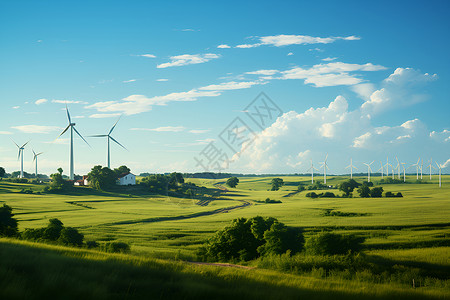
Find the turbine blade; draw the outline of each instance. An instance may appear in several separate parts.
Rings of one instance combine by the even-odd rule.
[[[19,148],[21,147],[15,142],[15,141],[11,139],[15,145]]]
[[[326,163],[328,156],[328,152],[326,155],[325,161]]]
[[[441,169],[441,166],[436,162],[435,162],[438,168]]]
[[[18,154],[18,161],[20,159],[21,151],[20,147],[19,149]]]
[[[108,134],[109,135],[110,135],[116,126],[119,121],[120,120],[121,116],[119,116],[119,119],[118,119],[110,130]]]
[[[32,151],[34,155],[35,157],[36,155],[36,154],[34,150],[32,148]]]
[[[92,136],[87,136],[90,137],[106,137],[109,135],[90,135]]]
[[[35,155],[38,156],[44,153],[45,152],[41,152],[37,154]]]
[[[67,103],[66,106],[66,110],[68,119],[70,124],[73,123],[71,121],[70,114],[68,110]]]
[[[90,146],[90,145],[84,138],[76,129],[77,128],[73,127],[74,131],[78,134],[87,145]]]
[[[68,130],[71,125],[69,124],[62,132],[55,140],[59,138],[61,136]]]
[[[21,148],[24,148],[26,144],[27,145],[30,141],[29,139],[29,141],[24,144],[23,144]]]
[[[129,150],[125,148],[125,147],[112,137],[110,135],[109,138],[119,145],[126,150]]]

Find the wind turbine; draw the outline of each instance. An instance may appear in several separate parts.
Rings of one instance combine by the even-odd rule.
[[[428,167],[429,167],[429,171],[430,181],[432,178],[432,173],[430,172],[432,172],[431,169],[431,168],[435,169],[434,168],[432,165],[432,157],[430,160],[430,163]]]
[[[350,165],[346,167],[345,168],[345,169],[350,168],[350,172],[351,178],[352,180],[352,170],[354,167],[357,171],[357,168],[352,165],[352,157],[350,160]]]
[[[110,170],[110,140],[112,140],[113,141],[126,150],[128,150],[115,139],[111,136],[112,131],[114,130],[117,124],[120,119],[120,116],[119,118],[110,130],[108,134],[100,135],[94,135],[90,137],[107,137],[107,165]]]
[[[21,159],[21,165],[20,174],[20,178],[21,178],[25,177],[23,175],[23,152],[24,148],[29,142],[29,141],[24,144],[20,147],[18,144],[13,141],[14,143],[18,148],[18,160]]]
[[[436,162],[435,162],[439,170],[439,187],[441,187],[441,173],[442,165],[441,165]]]
[[[421,163],[420,170],[421,176],[420,177],[422,181],[423,178],[423,160],[422,158]]]
[[[328,169],[327,162],[328,153],[327,152],[324,162],[321,162],[322,166],[320,167],[323,167],[324,171],[324,184],[326,184],[326,169]]]
[[[387,162],[385,166],[386,166],[386,175],[388,178],[389,174],[389,165],[390,167],[388,156],[387,157]]]
[[[381,165],[380,169],[377,171],[381,171],[381,177],[383,180],[384,173],[383,175],[384,171],[384,167],[382,161],[380,161],[380,165]]]
[[[37,153],[37,155],[33,149],[32,150],[34,156],[33,161],[34,163],[35,161],[35,175],[37,180],[38,176],[38,159],[37,159],[39,155],[43,154],[43,152]]]
[[[403,162],[399,163],[402,165],[403,169],[403,180],[405,184],[406,181],[406,170],[405,165],[407,164]]]
[[[69,123],[68,125],[57,138],[57,139],[61,136],[70,128],[70,179],[73,180],[74,178],[74,164],[73,145],[73,131],[75,131],[81,138],[86,144],[90,146],[89,144],[83,137],[76,129],[75,127],[76,123],[72,123],[68,109],[66,104],[66,110]]]
[[[418,180],[419,169],[420,167],[419,168],[420,157],[415,165],[414,163],[412,166],[416,166],[416,179]]]
[[[397,156],[396,155],[397,165],[395,169],[397,170],[398,176],[399,181],[400,179],[400,170],[401,172],[400,167],[401,166]]]
[[[374,161],[373,160],[370,164],[364,163],[368,168],[368,182],[370,182],[370,173],[372,170],[370,166],[372,165]]]
[[[314,177],[314,170],[320,171],[318,169],[313,166],[313,162],[311,158],[311,167],[306,171],[310,171],[311,169],[311,181],[313,185],[314,183],[314,179],[313,181]]]

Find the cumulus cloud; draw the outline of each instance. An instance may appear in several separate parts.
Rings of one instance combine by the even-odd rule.
[[[50,102],[54,103],[63,104],[88,104],[88,102],[76,100],[53,100]]]
[[[258,71],[247,72],[244,74],[257,75],[273,75],[279,72],[278,70],[256,70]]]
[[[159,82],[164,82],[168,81],[168,79],[162,78],[155,80]]]
[[[137,55],[139,56],[149,58],[156,58],[156,56],[152,54],[143,54],[141,55]]]
[[[194,130],[189,130],[189,132],[195,134],[199,134],[206,133],[210,131],[209,129],[203,130],[198,130],[192,129]]]
[[[107,118],[116,117],[120,115],[120,113],[111,113],[109,114],[93,114],[88,117],[91,118],[97,118],[95,119],[102,118]]]
[[[39,99],[35,101],[35,104],[38,105],[43,104],[49,101],[46,99]]]
[[[323,58],[322,61],[332,61],[338,59],[335,57],[326,57],[328,58]]]
[[[5,131],[0,131],[0,135],[11,135],[12,133],[13,132]]]
[[[311,84],[317,87],[344,85],[355,85],[363,82],[363,79],[358,76],[358,74],[349,74],[352,72],[363,71],[367,72],[385,70],[386,68],[380,65],[375,65],[371,63],[361,64],[352,64],[340,62],[333,62],[331,63],[315,65],[308,69],[297,67],[282,72],[282,77],[279,79],[300,79],[304,80],[305,84]]]
[[[123,83],[127,83],[134,82],[138,79],[129,79],[131,80],[126,80],[122,81]]]
[[[360,38],[355,36],[341,37],[324,37],[326,38],[319,37],[315,37],[304,35],[276,35],[272,36],[268,36],[258,37],[259,42],[254,44],[245,44],[237,45],[236,48],[251,48],[258,47],[264,45],[269,45],[277,47],[280,47],[292,45],[322,44],[327,44],[332,43],[338,40],[359,40]]]
[[[227,48],[231,48],[229,45],[225,44],[220,44],[222,45],[218,45],[217,48],[226,49]]]
[[[52,126],[34,125],[22,125],[18,126],[13,126],[10,128],[16,129],[20,131],[25,133],[42,134],[47,134],[51,132],[60,130],[61,128],[56,126]]]
[[[132,128],[129,130],[138,131],[147,131],[164,132],[177,132],[184,131],[185,129],[185,127],[181,126],[163,126],[165,127],[151,128]]]
[[[222,84],[211,85],[199,88],[199,90],[220,91],[229,90],[244,89],[249,88],[255,85],[265,84],[267,82],[260,81],[256,81],[240,82],[230,81],[232,82],[220,83]]]
[[[193,55],[187,54],[175,56],[170,57],[170,62],[165,63],[157,65],[157,68],[163,68],[181,66],[204,63],[210,61],[210,60],[219,58],[220,56],[216,54],[210,53],[206,53],[208,54],[197,54]]]

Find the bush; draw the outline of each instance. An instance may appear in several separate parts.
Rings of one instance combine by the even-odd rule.
[[[78,230],[74,228],[70,227],[66,227],[61,230],[58,240],[61,244],[73,246],[81,246],[83,242],[84,235],[78,232]]]
[[[226,182],[226,183],[229,187],[234,188],[238,185],[239,181],[240,180],[236,177],[233,177],[229,178]]]
[[[305,186],[301,185],[299,185],[297,189],[298,192],[301,192],[305,190]]]
[[[397,192],[396,197],[403,197],[402,193],[401,192]]]
[[[309,192],[304,196],[311,198],[318,198],[318,195],[314,192]]]
[[[278,200],[271,200],[270,198],[266,198],[265,201],[265,203],[282,203],[282,201]]]
[[[368,186],[364,185],[362,185],[362,186],[358,188],[357,192],[359,193],[360,197],[365,198],[370,197],[370,188]]]
[[[375,187],[370,190],[370,196],[373,198],[378,198],[382,197],[383,189],[382,187]]]
[[[3,204],[4,205],[0,207],[0,236],[16,236],[18,232],[18,224],[17,219],[13,218],[14,214],[12,213],[12,209],[9,205]]]
[[[200,258],[205,260],[220,261],[251,260],[263,255],[284,253],[289,250],[293,253],[301,251],[303,244],[303,236],[300,230],[288,227],[274,218],[268,217],[266,218],[258,216],[250,219],[242,218],[233,220],[231,224],[223,229],[218,231],[214,236],[210,238],[204,246],[200,248],[198,254]]]
[[[360,186],[359,182],[358,184],[354,179],[349,179],[339,184],[339,190],[343,191],[345,196],[348,197],[352,193],[354,189]]]
[[[130,247],[127,243],[123,242],[107,242],[109,243],[105,243],[103,247],[103,250],[110,253],[126,253],[130,251]]]
[[[395,195],[393,192],[386,192],[385,195],[385,197],[403,197],[402,193],[401,192],[397,192]]]
[[[86,246],[88,249],[97,248],[99,247],[99,244],[95,241],[86,241]]]
[[[336,197],[334,193],[330,192],[324,192],[326,193],[322,193],[318,195],[321,198],[334,198]]]
[[[323,232],[311,237],[307,240],[305,245],[306,251],[312,254],[325,255],[346,254],[349,252],[359,252],[362,248],[362,244],[366,238],[353,235],[343,235],[325,232]]]

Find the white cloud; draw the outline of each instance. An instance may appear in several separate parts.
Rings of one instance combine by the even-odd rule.
[[[138,79],[129,79],[131,80],[126,80],[122,81],[123,83],[127,83],[134,82]]]
[[[222,45],[218,45],[217,48],[226,49],[227,48],[231,48],[229,45],[225,44],[220,44]]]
[[[89,103],[84,101],[68,100],[53,100],[50,102],[54,103],[65,104],[87,104]]]
[[[189,130],[189,132],[195,134],[199,134],[206,133],[210,131],[209,129],[205,130],[198,130],[192,129],[194,130]]]
[[[162,78],[160,79],[155,80],[159,82],[165,82],[169,80],[167,79]]]
[[[312,84],[317,87],[344,85],[355,85],[364,81],[355,74],[350,74],[350,72],[363,71],[377,71],[386,69],[385,67],[378,65],[374,65],[370,63],[362,64],[352,64],[340,62],[333,62],[331,63],[315,65],[308,69],[305,69],[298,67],[282,72],[283,76],[279,79],[303,79],[306,84]]]
[[[25,133],[47,134],[51,132],[60,130],[61,128],[56,126],[52,126],[34,125],[22,125],[18,126],[14,126],[10,127],[13,128]]]
[[[19,106],[14,106],[11,108],[15,109],[19,109],[21,107]]]
[[[228,90],[244,89],[249,88],[255,85],[264,84],[267,82],[259,81],[240,82],[236,82],[232,81],[233,82],[229,82],[213,85],[211,85],[199,88],[199,90],[219,91]]]
[[[204,63],[209,61],[212,59],[216,59],[220,57],[219,55],[210,53],[206,53],[208,54],[201,54],[191,55],[187,54],[175,56],[170,57],[170,62],[157,65],[157,68],[163,68],[179,66],[183,66],[187,65]]]
[[[279,72],[278,70],[256,70],[258,71],[247,72],[244,74],[259,75],[273,75]]]
[[[139,56],[149,58],[156,58],[156,56],[152,54],[143,54],[141,55],[137,55]]]
[[[295,54],[293,52],[289,52],[287,55],[287,56],[291,56]]]
[[[151,128],[153,129],[147,128],[132,128],[129,130],[138,131],[146,131],[165,132],[177,132],[184,131],[185,129],[185,127],[181,126],[163,126],[165,127]]]
[[[38,105],[43,104],[49,101],[46,99],[39,99],[35,101],[35,104]]]
[[[328,57],[321,60],[324,61],[332,61],[338,59],[335,57],[331,58],[333,57]]]
[[[107,118],[116,117],[120,115],[120,113],[111,113],[107,114],[93,114],[88,117],[90,118]]]
[[[292,45],[320,44],[327,44],[332,43],[338,40],[359,40],[360,38],[354,36],[342,37],[328,37],[324,38],[320,37],[315,37],[303,35],[277,35],[273,36],[267,36],[259,37],[259,43],[251,44],[247,44],[237,45],[236,48],[251,48],[258,47],[264,45],[271,45],[277,47],[287,46]]]
[[[11,135],[12,133],[13,132],[5,131],[0,131],[0,135]]]

